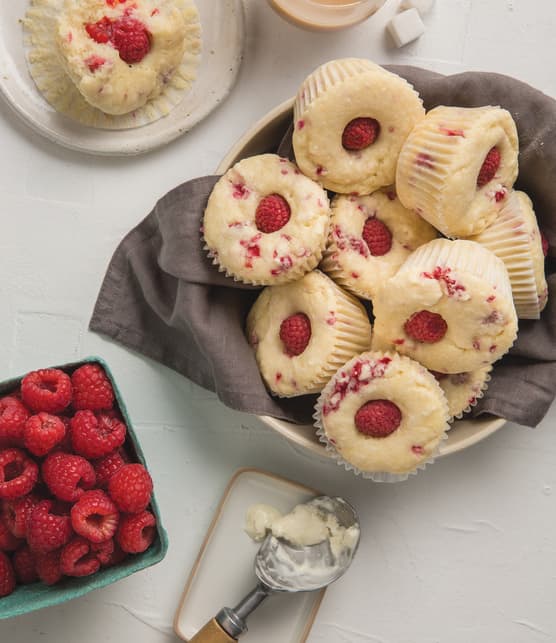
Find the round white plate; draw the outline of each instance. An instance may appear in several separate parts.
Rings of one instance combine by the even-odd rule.
[[[195,0],[199,11],[202,33],[202,53],[196,79],[190,91],[178,105],[165,117],[139,128],[124,130],[104,130],[84,126],[56,112],[40,95],[28,71],[23,43],[22,21],[30,0],[6,0],[0,2],[0,94],[14,111],[34,130],[51,141],[72,149],[99,155],[122,156],[141,154],[170,142],[190,129],[217,107],[229,93],[234,84],[243,56],[245,21],[242,0]]]

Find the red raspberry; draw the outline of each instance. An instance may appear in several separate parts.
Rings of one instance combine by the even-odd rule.
[[[73,389],[73,405],[76,410],[108,410],[112,408],[114,401],[114,393],[111,383],[103,369],[97,364],[85,364],[74,372],[71,377]]]
[[[111,477],[108,484],[108,493],[117,506],[122,512],[131,513],[136,513],[145,510],[149,503],[153,488],[153,483],[150,475],[143,465],[136,463],[134,464],[127,464],[123,466],[115,473]]]
[[[113,542],[113,551],[110,556],[108,560],[104,562],[100,559],[102,564],[106,566],[112,566],[120,564],[124,560],[128,557],[128,553],[123,551],[117,541],[107,541],[108,543]],[[97,545],[98,548],[101,545]]]
[[[96,476],[96,483],[98,487],[105,488],[108,484],[109,478],[124,465],[130,462],[124,450],[120,449],[93,463]]]
[[[96,55],[92,55],[87,58],[84,61],[88,68],[91,73],[94,73],[107,62],[106,59]]]
[[[37,553],[35,561],[37,574],[42,582],[47,585],[52,585],[56,583],[61,579],[62,575],[60,568],[60,561],[61,549],[60,549],[46,553]]]
[[[549,250],[549,243],[547,238],[544,233],[540,230],[541,241],[543,254],[545,258],[548,254]]]
[[[258,230],[264,233],[271,233],[280,229],[289,222],[291,214],[291,209],[285,198],[278,194],[271,194],[263,198],[258,204],[255,215],[255,222]]]
[[[0,399],[0,444],[4,444],[7,446],[22,446],[23,434],[25,423],[30,414],[18,398],[11,396],[6,396]]]
[[[311,323],[307,315],[303,313],[297,313],[288,317],[281,322],[279,336],[285,347],[285,352],[290,356],[297,356],[304,352],[311,338]]]
[[[15,574],[11,562],[5,553],[0,552],[0,598],[9,595],[14,591],[16,584]]]
[[[0,551],[8,552],[9,551],[15,551],[22,543],[22,541],[14,536],[9,527],[4,517],[0,514]]]
[[[92,549],[93,545],[84,538],[77,536],[72,539],[62,550],[60,558],[60,568],[62,573],[68,576],[78,577],[87,576],[97,572],[100,567],[100,562]]]
[[[115,544],[113,539],[110,539],[101,543],[91,543],[91,551],[95,553],[96,557],[99,561],[102,566],[106,566],[111,564],[114,556]]]
[[[65,509],[56,505],[54,501],[50,500],[41,500],[34,508],[29,518],[27,534],[28,545],[36,552],[45,553],[59,548],[66,544],[72,536],[73,532],[71,525],[71,520]]]
[[[27,544],[23,547],[16,552],[15,552],[12,558],[13,566],[18,583],[23,584],[29,584],[35,582],[38,578],[36,567],[36,559],[35,555],[31,550]]]
[[[102,44],[107,43],[112,40],[113,32],[113,22],[107,17],[105,16],[95,23],[89,23],[84,26],[89,36],[96,42]]]
[[[144,24],[137,20],[128,16],[124,16],[113,23],[113,31],[112,40],[114,47],[118,50],[120,58],[125,62],[129,64],[138,63],[149,53],[151,45],[150,39],[150,35]]]
[[[435,343],[439,341],[445,336],[448,327],[446,322],[441,315],[425,310],[413,314],[404,324],[404,330],[407,335],[417,341],[425,343]]]
[[[55,452],[48,456],[42,465],[42,477],[52,494],[61,500],[69,502],[73,502],[79,499],[85,491],[95,486],[96,478],[92,464],[83,457],[62,452]]]
[[[118,542],[122,550],[129,553],[140,553],[146,550],[152,543],[156,535],[156,520],[153,514],[148,511],[143,511],[139,513],[123,516],[118,530],[117,537]]]
[[[26,455],[24,451],[15,448],[0,450],[0,498],[14,498],[23,496],[29,493],[37,482],[38,476],[38,465]]]
[[[59,418],[44,412],[32,416],[26,421],[24,432],[24,446],[34,455],[40,457],[44,456],[63,440],[67,431],[64,422]]]
[[[375,217],[371,217],[366,220],[363,229],[362,236],[373,256],[382,256],[386,254],[390,251],[392,244],[392,235],[388,227],[380,220]]]
[[[13,535],[17,538],[26,538],[27,532],[27,525],[29,517],[35,505],[39,502],[39,498],[34,494],[29,494],[22,497],[3,501],[2,515],[5,523]]]
[[[477,180],[477,187],[481,188],[491,181],[499,168],[501,160],[501,155],[499,150],[495,147],[492,147],[488,153],[481,167]]]
[[[356,118],[349,122],[345,128],[342,135],[342,144],[345,149],[349,151],[360,151],[372,145],[376,140],[380,132],[380,125],[374,118],[362,118]]]
[[[22,400],[28,407],[36,412],[44,411],[50,413],[58,413],[62,411],[70,404],[72,397],[72,389],[70,377],[65,373],[58,369],[44,369],[29,373],[22,379],[21,390]]]
[[[94,412],[87,410],[77,412],[71,421],[71,435],[73,448],[75,452],[89,459],[100,458],[110,453],[122,445],[125,441],[126,429],[125,424],[112,414],[104,412]]]
[[[361,406],[355,415],[355,424],[359,432],[375,438],[382,438],[386,437],[392,433],[399,427],[402,417],[401,411],[397,405],[388,400],[381,399],[368,402]]]
[[[119,522],[119,512],[115,504],[106,493],[101,490],[96,489],[84,493],[81,497],[73,506],[71,510],[71,520],[73,528],[76,533],[86,538],[91,542],[98,543],[108,540],[114,536]]]

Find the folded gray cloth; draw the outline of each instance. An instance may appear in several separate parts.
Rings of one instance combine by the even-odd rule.
[[[203,251],[200,230],[202,215],[210,192],[218,176],[199,178],[185,183],[165,195],[146,218],[119,245],[108,268],[90,324],[90,329],[101,333],[179,372],[203,387],[215,391],[223,403],[237,410],[276,417],[299,423],[310,423],[314,395],[280,400],[269,395],[261,379],[253,354],[244,335],[244,321],[259,290],[233,281],[217,271]],[[556,101],[523,83],[501,75],[486,73],[465,73],[447,77],[417,68],[392,66],[391,70],[408,79],[420,93],[428,110],[438,104],[467,106],[502,105],[511,112],[517,123],[520,140],[520,171],[518,187],[529,193],[535,204],[539,222],[554,250],[556,242]],[[556,272],[548,261],[549,301],[540,321],[521,321],[518,340],[508,355],[496,364],[488,391],[473,411],[473,415],[488,413],[528,426],[535,426],[546,413],[556,393]],[[279,148],[281,154],[291,156],[291,138],[286,135]]]

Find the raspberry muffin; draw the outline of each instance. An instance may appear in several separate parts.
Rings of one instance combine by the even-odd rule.
[[[365,310],[357,300],[345,292],[325,275],[319,271],[313,271],[291,284],[268,287],[263,290],[248,315],[246,328],[248,340],[254,349],[261,374],[268,388],[277,396],[288,397],[320,392],[337,368],[355,355],[370,348],[371,338],[371,326]]]
[[[322,392],[317,403],[315,416],[321,441],[346,468],[378,481],[393,481],[402,480],[432,460],[448,427],[448,411],[446,399],[435,377],[417,362],[394,353],[366,352],[354,358],[338,370]]]
[[[544,253],[542,239],[531,200],[525,193],[511,191],[499,215],[491,226],[478,235],[469,238],[490,250],[504,261],[509,274],[515,306],[519,318],[528,319],[538,319],[547,302],[548,292],[544,268]]]
[[[445,395],[448,403],[449,413],[450,417],[459,419],[474,406],[483,395],[487,388],[490,377],[491,365],[469,372],[449,374],[434,372],[433,373]]]
[[[396,350],[418,361],[428,368],[445,373],[469,372],[493,363],[508,351],[517,336],[517,316],[513,302],[508,274],[503,262],[490,251],[473,241],[437,239],[418,248],[379,292],[372,302],[375,321],[373,348],[383,350]]]
[[[400,77],[367,60],[349,58],[329,62],[321,66],[304,81],[295,99],[293,145],[297,164],[306,175],[318,181],[327,189],[344,194],[367,194],[394,183],[397,159],[403,143],[415,124],[422,120],[425,114],[421,100],[410,84]]]
[[[438,236],[436,230],[420,217],[403,206],[397,197],[394,187],[375,191],[372,195],[359,197],[342,195],[335,197],[332,203],[332,215],[328,246],[325,252],[321,267],[332,279],[351,292],[362,298],[371,299],[388,278],[394,274],[414,249]]]
[[[440,106],[427,113],[426,118],[418,123],[404,143],[397,167],[396,182],[399,198],[406,207],[414,210],[448,237],[461,237],[480,233],[496,218],[508,191],[514,184],[518,171],[518,140],[516,126],[509,112],[498,107],[465,108]]]
[[[296,165],[274,154],[266,154],[243,159],[222,176],[210,195],[204,216],[204,237],[209,255],[220,270],[240,281],[260,285],[283,284],[297,279],[317,266],[322,256],[329,227],[330,207],[326,192],[315,182],[301,174]]]

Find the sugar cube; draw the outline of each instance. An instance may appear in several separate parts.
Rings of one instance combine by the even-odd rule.
[[[398,14],[388,23],[387,27],[397,47],[402,47],[420,37],[425,31],[425,27],[423,22],[417,9],[413,8],[402,12]]]

